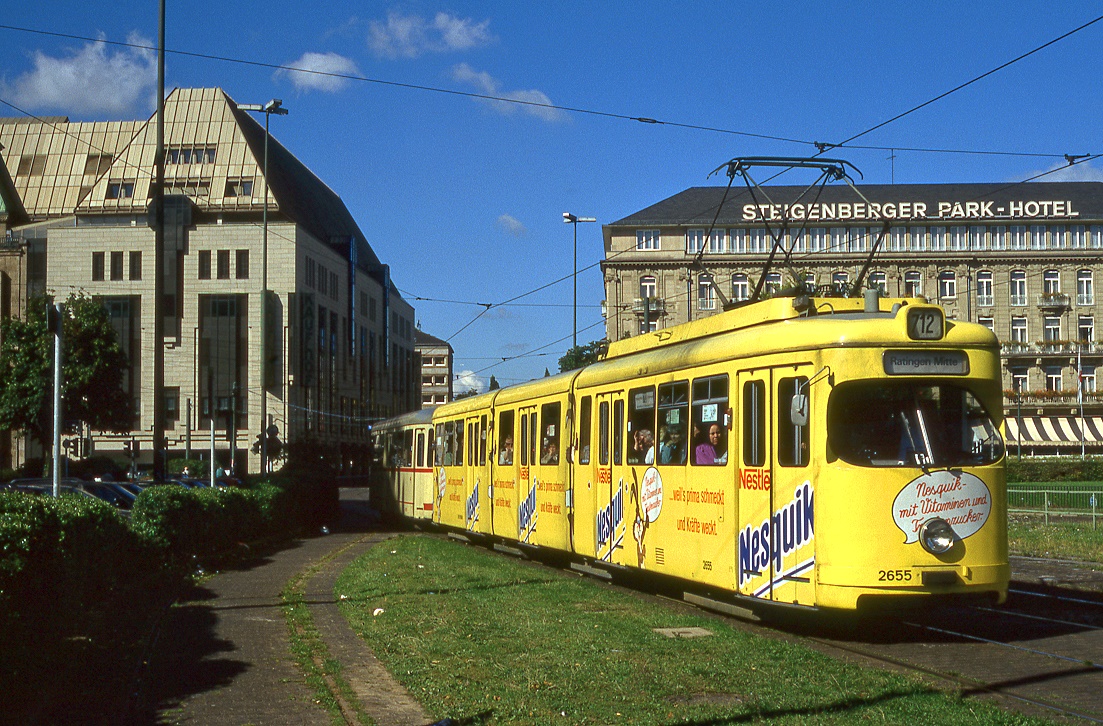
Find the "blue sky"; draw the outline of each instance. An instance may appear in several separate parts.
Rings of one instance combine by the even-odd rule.
[[[220,87],[241,104],[281,98],[291,114],[271,120],[273,134],[341,195],[429,333],[450,340],[457,353],[458,387],[484,386],[492,373],[505,385],[555,371],[572,333],[572,234],[561,213],[597,217],[599,224],[579,224],[579,342],[602,337],[601,223],[613,222],[691,186],[724,182],[706,174],[735,155],[812,156],[812,141],[842,142],[1103,15],[1103,5],[1079,2],[781,3],[715,2],[330,2],[326,3],[168,1],[167,48],[259,63],[254,65],[169,53],[166,72],[167,87]],[[994,182],[1020,180],[1063,164],[1061,154],[1101,153],[1103,22],[1099,22],[931,105],[853,142],[883,148],[832,151],[856,165],[870,183]],[[37,115],[68,115],[73,121],[148,118],[155,98],[155,64],[148,51],[0,28],[0,100]],[[41,1],[6,7],[3,25],[150,46],[157,35],[157,3]],[[594,113],[495,102],[389,84],[405,84],[542,103]],[[1091,161],[1046,178],[1103,180],[1103,163]],[[481,315],[479,303],[500,303],[565,277],[565,281]],[[379,83],[273,69],[280,65],[375,79]],[[640,123],[615,116],[642,117],[724,131]],[[893,147],[1012,153],[894,152]],[[0,115],[20,115],[2,105]]]

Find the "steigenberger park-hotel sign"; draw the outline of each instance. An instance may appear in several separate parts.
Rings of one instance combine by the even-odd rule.
[[[893,220],[910,221],[933,220],[1026,219],[1073,219],[1081,217],[1070,200],[1002,201],[939,201],[932,203],[917,201],[885,202],[834,202],[778,204],[746,204],[742,206],[742,221],[747,222],[765,222],[786,220],[830,222],[845,221],[878,221]]]

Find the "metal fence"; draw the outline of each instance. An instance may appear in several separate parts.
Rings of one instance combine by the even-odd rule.
[[[1036,514],[1042,514],[1048,526],[1051,517],[1073,517],[1090,518],[1093,529],[1097,528],[1099,519],[1103,514],[1103,486],[1091,488],[1080,488],[1052,486],[1042,487],[1009,483],[1007,487],[1008,505],[1009,512]]]

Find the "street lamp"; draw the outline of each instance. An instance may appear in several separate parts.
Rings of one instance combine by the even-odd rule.
[[[574,256],[573,279],[574,294],[573,313],[573,347],[577,349],[577,307],[578,303],[577,290],[577,274],[578,270],[577,247],[577,223],[596,222],[596,218],[590,217],[579,217],[568,212],[563,212],[563,222],[572,224],[574,229]]]
[[[266,351],[267,335],[267,306],[268,284],[267,277],[268,257],[268,190],[269,124],[271,114],[288,115],[288,110],[282,107],[282,99],[273,99],[262,105],[245,104],[237,105],[240,110],[265,113],[265,129],[263,171],[264,180],[262,225],[263,229],[262,254],[261,258],[262,278],[260,317],[261,406],[260,417],[260,431],[265,432],[267,425],[267,383],[266,379],[267,363]],[[268,474],[267,439],[266,435],[262,440],[260,455],[260,469],[263,474]],[[234,400],[235,410],[238,403]]]

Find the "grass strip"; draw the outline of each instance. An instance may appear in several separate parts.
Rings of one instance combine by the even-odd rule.
[[[333,658],[317,629],[305,598],[305,585],[328,563],[347,548],[342,548],[332,552],[299,573],[288,582],[281,594],[282,608],[287,622],[291,652],[304,675],[307,683],[313,692],[313,700],[329,714],[334,724],[360,723],[366,726],[371,726],[375,723],[365,712],[351,687],[341,674],[341,663]]]
[[[802,645],[754,635],[720,621],[654,603],[570,574],[550,571],[445,540],[408,535],[370,549],[341,574],[336,588],[345,617],[391,672],[436,718],[451,717],[465,723],[540,724],[605,724],[732,723],[751,720],[775,723],[850,723],[860,720],[905,724],[924,723],[1030,724],[1051,723],[1002,710],[989,702],[960,699],[915,678],[843,663]],[[703,637],[665,637],[655,629],[697,627],[712,633]]]
[[[1076,560],[1103,564],[1103,516],[1099,520],[1097,528],[1093,529],[1091,521],[1080,518],[1073,520],[1064,520],[1051,516],[1048,526],[1041,515],[1016,514],[1009,515],[1008,531],[1010,552],[1016,555]]]

